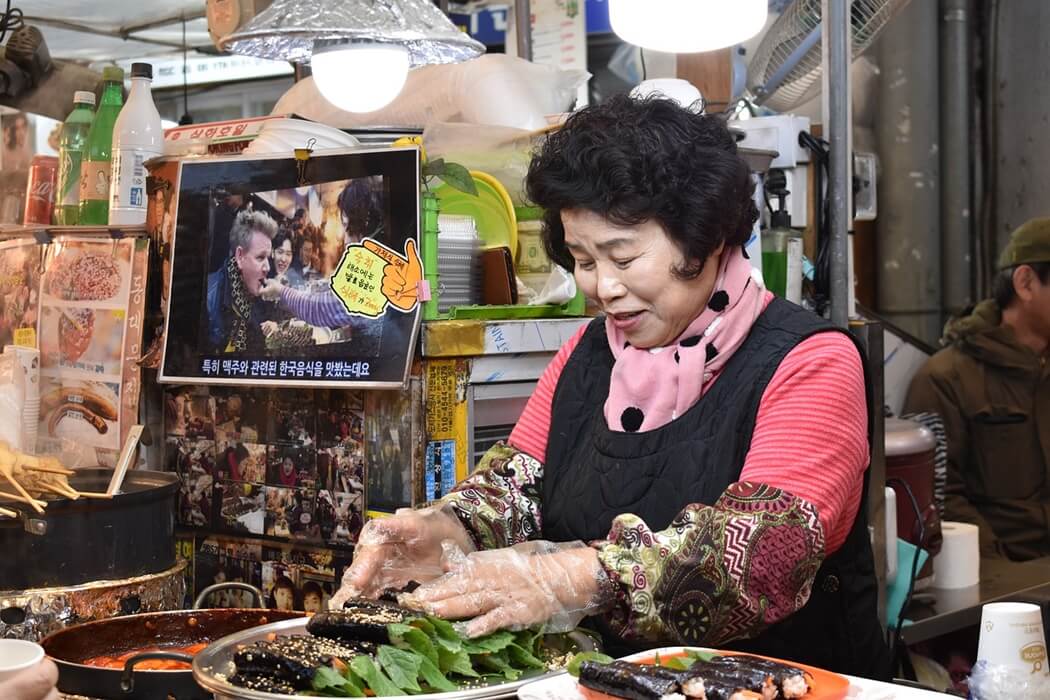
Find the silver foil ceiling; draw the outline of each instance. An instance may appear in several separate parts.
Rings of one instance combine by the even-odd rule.
[[[459,30],[430,0],[275,0],[270,6],[238,30],[220,40],[220,48],[236,54],[303,63],[309,63],[315,42],[343,39],[354,41],[374,41],[401,44],[409,50],[411,66],[460,62],[479,56],[485,51],[484,46]]]

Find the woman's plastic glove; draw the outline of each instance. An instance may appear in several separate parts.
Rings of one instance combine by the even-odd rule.
[[[547,632],[564,632],[575,628],[583,617],[600,612],[611,599],[612,585],[599,563],[597,552],[580,542],[568,543],[533,541],[507,548],[466,553],[446,542],[443,564],[447,574],[399,597],[401,604],[445,619],[468,620],[457,627],[468,637],[481,636],[500,629],[516,630],[543,624]]]
[[[363,527],[351,565],[344,574],[341,587],[330,602],[331,609],[339,609],[347,599],[355,597],[377,598],[389,589],[402,590],[411,582],[425,583],[443,575],[442,558],[442,543],[447,540],[463,551],[470,552],[475,549],[469,534],[451,508],[446,505],[417,510],[400,509],[391,517],[371,520]]]

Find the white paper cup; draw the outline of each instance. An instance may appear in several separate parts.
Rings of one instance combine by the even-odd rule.
[[[0,683],[17,674],[36,665],[42,661],[45,655],[44,649],[38,644],[28,641],[12,639],[0,639]]]
[[[1048,674],[1047,651],[1040,607],[1026,603],[1002,602],[983,605],[977,659],[995,665],[1012,668],[1023,674]]]

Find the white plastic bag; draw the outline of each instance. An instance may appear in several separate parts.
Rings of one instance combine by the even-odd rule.
[[[576,294],[576,284],[573,275],[558,265],[552,265],[551,271],[544,286],[534,298],[529,301],[529,305],[539,305],[548,304],[561,305],[572,299]]]
[[[375,112],[361,114],[342,111],[323,98],[311,77],[296,83],[278,102],[272,111],[274,115],[295,114],[339,128],[349,128],[379,125],[421,127],[440,121],[452,121],[509,126],[529,130],[539,129],[546,125],[545,115],[568,111],[575,102],[577,90],[591,76],[585,71],[567,71],[500,54],[486,54],[476,59],[456,64],[424,66],[410,71],[404,88],[395,101]]]

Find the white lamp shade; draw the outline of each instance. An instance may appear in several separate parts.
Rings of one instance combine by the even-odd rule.
[[[692,53],[712,50],[737,44],[757,34],[765,24],[768,12],[767,0],[609,0],[609,18],[613,31],[627,42],[648,49],[672,53]]]
[[[335,106],[345,111],[359,113],[376,111],[391,102],[402,91],[410,68],[409,51],[402,45],[383,43],[354,43],[314,51],[311,62],[313,76],[320,94]]]

